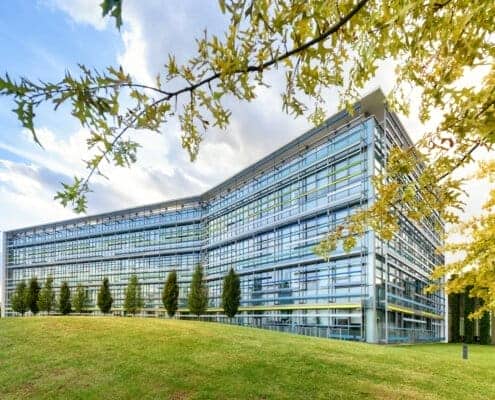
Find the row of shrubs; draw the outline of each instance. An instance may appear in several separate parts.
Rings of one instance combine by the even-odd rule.
[[[52,277],[47,278],[43,287],[41,288],[36,277],[32,277],[28,285],[23,281],[18,284],[11,300],[12,310],[23,315],[29,311],[35,315],[41,311],[49,314],[57,309],[61,314],[66,315],[72,312],[81,313],[86,311],[89,307],[86,288],[81,284],[77,285],[74,292],[71,296],[71,290],[67,282],[62,282],[57,300],[56,300]],[[199,316],[205,313],[208,305],[208,292],[204,277],[202,265],[198,265],[193,274],[188,297],[188,308],[190,313]],[[240,302],[240,279],[232,267],[223,280],[222,299],[222,306],[226,315],[232,318],[237,314]],[[162,301],[169,317],[173,317],[177,311],[178,307],[179,288],[177,280],[177,274],[174,270],[169,273],[165,282],[162,294]],[[144,305],[139,281],[137,275],[132,275],[125,291],[123,308],[126,313],[134,315],[142,309]],[[97,305],[102,313],[108,313],[112,310],[113,300],[108,278],[104,278],[100,287],[97,297]]]

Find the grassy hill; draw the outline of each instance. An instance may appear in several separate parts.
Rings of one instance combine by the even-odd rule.
[[[495,347],[470,345],[470,360],[460,360],[460,345],[381,346],[304,337],[219,324],[182,321],[132,318],[41,317],[0,319],[0,396],[1,400],[35,398],[50,399],[263,399],[495,399]]]

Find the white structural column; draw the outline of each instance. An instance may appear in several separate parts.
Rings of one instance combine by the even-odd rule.
[[[365,311],[365,331],[366,335],[365,340],[369,343],[378,343],[378,338],[376,300],[375,270],[375,245],[374,241],[375,236],[372,232],[368,232],[368,248],[369,250],[367,260],[367,287],[368,293],[364,313]]]
[[[6,297],[6,287],[7,273],[6,269],[7,263],[7,246],[6,239],[7,235],[0,232],[2,247],[2,252],[0,258],[0,293],[1,315],[2,319],[5,317]]]
[[[376,296],[375,243],[375,234],[371,231],[366,232],[368,248],[366,277],[367,283],[367,296],[365,302],[365,307],[364,311],[365,319],[365,340],[369,343],[378,343],[377,315],[376,306],[377,301]],[[368,206],[373,203],[375,194],[372,184],[372,177],[374,173],[374,145],[375,139],[374,134],[375,128],[371,129],[371,125],[368,121],[367,126],[367,164]]]

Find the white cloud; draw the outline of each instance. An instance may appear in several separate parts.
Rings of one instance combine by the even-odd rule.
[[[53,200],[54,190],[57,184],[57,175],[50,176],[49,170],[40,167],[32,164],[27,164],[11,162],[6,160],[0,160],[0,192],[2,215],[0,230],[4,230],[26,225],[32,225],[58,219],[70,217],[71,213],[69,210],[65,209]]]
[[[279,94],[283,83],[280,74],[270,73],[271,88],[259,88],[257,99],[251,103],[230,102],[232,120],[227,132],[210,130],[204,139],[197,162],[191,163],[180,145],[180,132],[176,122],[168,122],[160,134],[139,133],[134,136],[143,146],[139,151],[139,162],[131,170],[105,166],[103,172],[112,178],[108,181],[99,177],[95,179],[95,192],[90,195],[90,213],[116,208],[120,208],[198,194],[229,177],[302,133],[311,126],[302,118],[295,120],[282,112]],[[122,50],[114,57],[137,81],[150,83],[158,73],[163,73],[168,54],[173,52],[180,61],[193,54],[195,45],[194,38],[200,36],[206,26],[210,34],[222,32],[226,22],[216,8],[206,3],[194,1],[171,2],[155,0],[142,1],[126,0],[123,7]],[[32,144],[13,147],[0,143],[0,147],[28,160],[34,169],[56,171],[68,177],[84,174],[82,159],[87,159],[85,139],[88,132],[81,129],[64,138],[45,127],[38,131],[47,151],[42,151]],[[14,193],[2,200],[2,210],[18,204],[28,209],[25,214],[33,224],[41,222],[47,216],[62,216],[59,205],[51,200],[55,189],[45,182],[40,188],[32,182],[32,171],[17,169],[15,175],[19,180]],[[89,24],[96,29],[104,29],[109,20],[101,17],[100,0],[46,0],[53,6],[65,11],[76,23]],[[426,126],[420,124],[417,117],[418,94],[411,95],[411,116],[402,118],[407,129],[415,140],[435,123]],[[382,63],[376,77],[362,92],[381,86],[387,92],[393,88],[394,63]],[[47,201],[38,212],[27,199],[31,196],[39,196]],[[328,114],[337,111],[337,101],[329,91]],[[12,179],[3,174],[4,185],[12,185]],[[50,203],[56,211],[47,211]],[[25,193],[24,198],[18,199],[19,193]],[[479,192],[475,190],[475,203]]]
[[[108,23],[108,18],[102,18],[102,12],[100,5],[102,0],[44,0],[51,7],[57,8],[66,13],[77,23],[88,24],[99,30],[104,30]]]
[[[140,22],[131,16],[126,19],[126,24],[122,34],[125,51],[117,57],[118,64],[125,67],[125,71],[129,73],[138,81],[144,84],[153,84],[154,81],[149,73],[148,61],[146,56],[147,50],[147,41],[143,38],[143,34]]]

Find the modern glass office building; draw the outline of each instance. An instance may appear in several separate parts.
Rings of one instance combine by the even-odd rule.
[[[132,273],[138,274],[145,301],[145,314],[164,316],[161,293],[167,274],[173,269],[177,270],[180,284],[180,317],[187,317],[187,292],[193,269],[199,263],[203,264],[209,291],[209,309],[204,318],[222,321],[221,296],[222,279],[232,266],[240,276],[242,295],[240,312],[235,319],[235,323],[309,335],[376,342],[441,341],[444,336],[444,293],[425,294],[423,290],[433,267],[443,260],[434,250],[441,242],[428,220],[420,224],[400,218],[400,231],[391,242],[384,243],[370,230],[348,254],[339,247],[327,261],[313,254],[313,248],[326,233],[358,209],[372,203],[374,196],[371,178],[382,166],[390,147],[411,145],[410,139],[396,116],[388,111],[381,91],[375,91],[356,104],[353,116],[343,111],[202,195],[129,209],[10,231],[4,234],[4,311],[11,316],[10,299],[17,284],[34,276],[43,282],[48,275],[54,277],[55,287],[66,281],[72,286],[84,283],[94,308],[98,289],[104,276],[109,278],[114,299],[114,313],[121,313],[124,290]]]

